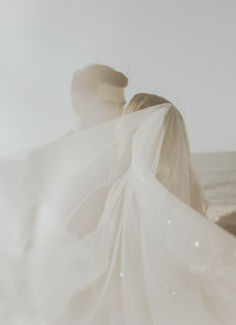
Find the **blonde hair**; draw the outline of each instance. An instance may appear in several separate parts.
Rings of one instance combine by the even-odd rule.
[[[156,176],[161,183],[171,192],[202,214],[205,214],[207,205],[204,197],[202,188],[192,167],[190,159],[191,155],[189,141],[184,121],[180,112],[172,105],[165,117],[163,122],[163,126],[161,130],[161,134],[162,140],[160,150],[160,154],[157,167]],[[128,104],[125,110],[125,115],[134,112],[153,106],[171,102],[164,98],[153,94],[143,93],[139,93],[134,96]]]
[[[143,93],[139,93],[135,95],[134,95],[128,104],[125,109],[124,114],[128,114],[139,110],[144,109],[148,107],[165,103],[170,103],[168,100],[162,97],[158,96],[154,94]]]

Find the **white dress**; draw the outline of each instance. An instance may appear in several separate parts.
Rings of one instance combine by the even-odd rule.
[[[156,179],[155,172],[159,158],[161,138],[165,129],[163,120],[172,105],[166,104],[140,111],[86,130],[72,134],[39,149],[30,151],[23,160],[2,162],[0,168],[0,247],[1,251],[0,288],[0,323],[5,325],[68,325],[184,325],[236,325],[236,241],[233,236],[208,220],[169,191]],[[188,170],[181,175],[182,185],[188,182]],[[186,161],[183,156],[179,157],[177,152],[176,161]]]

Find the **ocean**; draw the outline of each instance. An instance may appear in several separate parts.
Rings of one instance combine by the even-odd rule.
[[[210,207],[209,214],[211,217],[216,218],[224,214],[231,213],[232,211],[236,211],[236,152],[220,152],[218,153],[210,153],[192,154],[192,159],[193,165],[202,184],[204,189],[205,195]]]

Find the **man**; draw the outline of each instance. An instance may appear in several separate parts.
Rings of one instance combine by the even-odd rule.
[[[99,64],[94,64],[86,67],[82,70],[75,71],[72,79],[71,88],[71,92],[74,115],[74,130],[83,129],[88,128],[95,125],[115,118],[120,116],[125,102],[124,88],[128,85],[128,80],[126,76],[120,72],[119,72],[108,66]]]

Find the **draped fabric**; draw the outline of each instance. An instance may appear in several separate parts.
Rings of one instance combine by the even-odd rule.
[[[86,130],[71,134],[47,145],[28,152],[23,159],[2,161],[0,165],[0,221],[1,225],[0,248],[1,267],[0,272],[0,319],[3,324],[67,325],[148,325],[171,324],[234,325],[236,321],[236,242],[234,237],[206,219],[199,211],[203,211],[204,200],[190,163],[188,141],[183,136],[182,125],[175,108],[170,104],[163,104],[128,115]],[[169,144],[166,138],[171,125],[175,130],[173,141]]]

